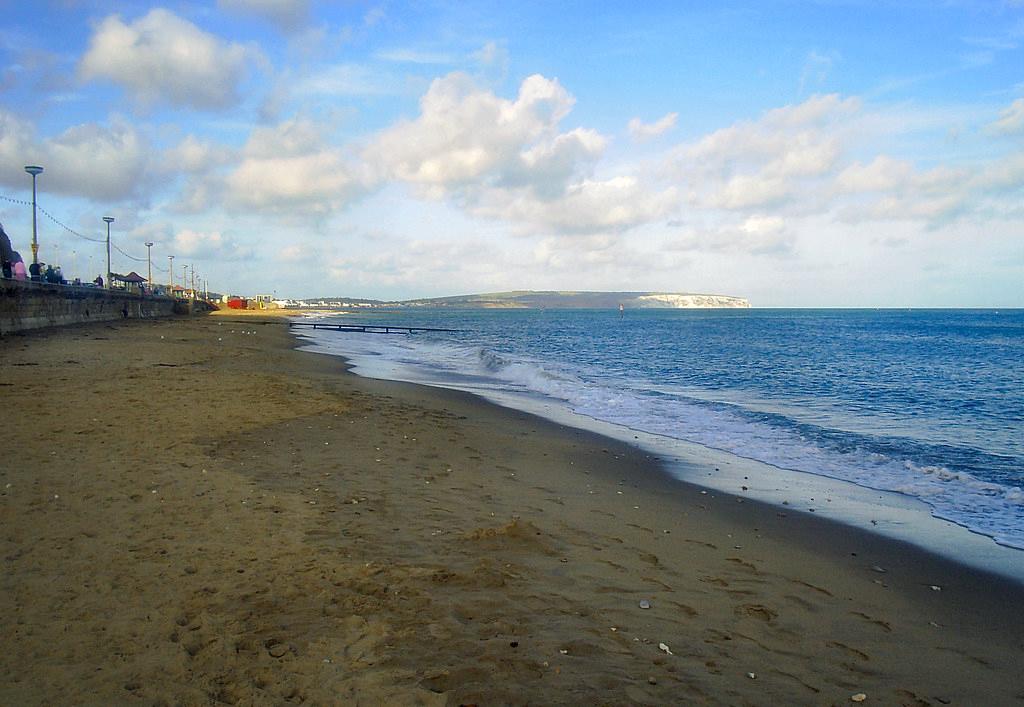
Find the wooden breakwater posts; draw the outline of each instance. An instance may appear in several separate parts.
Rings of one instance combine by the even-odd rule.
[[[315,323],[303,322],[292,322],[291,326],[301,326],[310,327],[314,329],[331,330],[342,332],[354,332],[384,334],[411,334],[419,332],[430,332],[457,333],[463,331],[458,329],[389,325],[367,324],[360,323],[353,324]]]

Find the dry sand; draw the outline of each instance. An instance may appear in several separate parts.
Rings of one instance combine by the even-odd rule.
[[[0,394],[5,452],[0,468],[3,571],[0,593],[0,704],[657,704],[848,704],[863,692],[866,704],[999,705],[1024,701],[1023,588],[838,525],[666,480],[654,462],[636,449],[452,393],[346,375],[340,360],[294,351],[284,322],[219,316],[68,328],[0,339]]]

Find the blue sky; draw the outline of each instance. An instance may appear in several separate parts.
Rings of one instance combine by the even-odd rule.
[[[0,2],[0,219],[23,255],[31,238],[31,180],[22,166],[40,163],[39,204],[67,229],[42,216],[39,222],[40,259],[88,279],[105,270],[102,215],[113,215],[114,271],[146,270],[146,241],[153,242],[154,280],[167,281],[168,255],[175,255],[175,278],[187,262],[218,291],[300,297],[331,295],[400,298],[518,289],[657,290],[746,296],[757,306],[1024,306],[1024,2],[863,2],[640,3],[320,2],[313,0],[230,0],[154,3],[66,0],[50,2]]]

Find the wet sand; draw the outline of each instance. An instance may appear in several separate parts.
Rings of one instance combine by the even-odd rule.
[[[649,456],[626,445],[485,403],[469,395],[352,377],[339,359],[295,351],[283,321],[225,315],[68,328],[0,339],[0,403],[6,452],[0,466],[0,522],[4,569],[0,583],[0,703],[7,704],[777,704],[872,704],[1011,704],[1023,701],[1024,588],[861,531],[670,480]]]

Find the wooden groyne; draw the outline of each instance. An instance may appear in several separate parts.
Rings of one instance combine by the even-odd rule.
[[[432,332],[455,333],[463,330],[445,328],[371,324],[367,323],[355,323],[343,324],[325,323],[293,322],[291,326],[307,327],[323,330],[330,330],[342,332],[353,332],[383,334],[411,334],[419,332]]]

